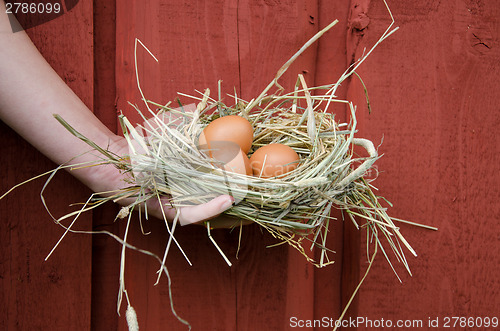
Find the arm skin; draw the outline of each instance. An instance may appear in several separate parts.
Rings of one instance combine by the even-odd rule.
[[[57,164],[64,164],[76,156],[82,155],[72,161],[73,164],[97,161],[97,156],[87,153],[90,149],[88,145],[71,134],[52,116],[56,113],[60,115],[77,130],[101,147],[106,147],[118,155],[128,155],[128,147],[124,138],[113,133],[97,118],[73,92],[43,58],[24,31],[13,33],[5,9],[4,1],[0,1],[0,119],[8,125],[42,153]],[[118,189],[124,185],[122,175],[112,166],[100,166],[74,170],[69,172],[94,192],[104,192]],[[179,222],[183,224],[196,223],[216,216],[231,206],[234,199],[224,194],[205,204],[191,207],[181,208]],[[158,201],[148,205],[148,214],[159,218],[163,218]],[[173,208],[163,207],[168,220],[172,220],[177,212]],[[126,206],[131,200],[120,202]]]

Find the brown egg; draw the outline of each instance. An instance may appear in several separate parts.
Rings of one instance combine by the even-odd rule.
[[[298,155],[291,147],[281,144],[269,144],[258,149],[254,152],[250,159],[253,175],[262,178],[279,177],[297,168],[300,159]]]
[[[250,160],[237,144],[233,142],[219,141],[213,141],[209,150],[207,145],[200,145],[200,148],[206,155],[214,160],[212,164],[229,172],[231,172],[248,175],[252,175],[252,169],[250,165]]]
[[[231,160],[224,165],[224,169],[227,171],[242,174],[249,176],[253,175],[252,174],[252,168],[250,164],[250,161],[247,155],[240,149],[238,154]]]
[[[218,141],[226,141],[233,142],[239,145],[243,152],[247,154],[251,147],[253,139],[253,129],[251,123],[243,117],[235,115],[231,115],[227,116],[221,117],[211,122],[202,132],[199,137],[198,145],[208,145],[209,148],[212,148],[212,143]]]

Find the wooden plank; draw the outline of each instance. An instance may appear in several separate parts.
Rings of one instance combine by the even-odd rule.
[[[190,265],[176,247],[172,247],[168,255],[167,264],[172,283],[171,288],[174,307],[179,316],[189,322],[194,329],[225,330],[235,330],[236,307],[233,275],[233,271],[224,261],[207,237],[206,230],[200,227],[192,226],[176,230],[175,235],[192,264]],[[134,252],[127,252],[126,286],[132,303],[137,312],[140,327],[149,330],[163,330],[167,327],[172,330],[186,330],[186,326],[178,321],[171,311],[168,281],[167,277],[163,274],[158,285],[154,285],[157,278],[156,271],[160,268],[157,261],[140,253]],[[153,220],[144,223],[144,229],[151,234],[142,235],[138,220],[134,219],[130,231],[131,235],[130,242],[135,245],[163,257],[168,235],[163,221]],[[237,262],[234,257],[238,238],[237,233],[230,233],[224,230],[213,231],[214,238],[233,263]],[[119,329],[126,329],[123,318]]]
[[[266,246],[277,244],[276,240],[268,233],[262,233],[262,229],[254,226],[245,229],[244,243],[241,252],[237,275],[238,315],[238,330],[280,330],[289,327],[291,318],[312,320],[314,315],[314,267],[308,263],[302,255],[287,245],[270,248]],[[314,23],[314,17],[318,16],[317,2],[299,1],[293,3],[274,1],[259,2],[255,1],[240,1],[238,13],[238,37],[240,65],[240,85],[242,97],[247,100],[257,97],[275,76],[280,67],[310,38],[318,31],[318,25]],[[292,91],[299,74],[303,74],[308,84],[313,85],[316,70],[317,43],[303,53],[288,70],[279,82],[287,91]]]
[[[49,328],[53,330],[90,329],[91,242],[91,237],[83,235],[69,235],[47,262],[43,261],[63,232],[62,228],[54,224],[42,205],[39,194],[44,182],[42,178],[19,188],[0,202],[0,237],[0,328],[4,330],[39,330]],[[29,35],[48,61],[88,106],[92,107],[92,2],[83,2],[70,12],[56,19],[28,31]],[[9,188],[22,181],[54,168],[54,164],[48,160],[5,125],[0,123],[1,164],[0,189],[2,194]],[[61,216],[73,209],[69,204],[86,200],[90,192],[68,174],[60,172],[48,186],[45,197],[52,212],[57,216]],[[80,217],[78,228],[90,228],[91,214]]]
[[[139,106],[146,115],[147,111],[140,91],[148,100],[159,100],[161,96],[160,73],[158,64],[139,43],[135,52],[135,39],[139,39],[151,53],[158,57],[159,51],[159,1],[147,1],[139,3],[131,1],[116,4],[116,90],[117,110],[124,113],[134,123],[141,123],[140,117],[130,104]],[[139,74],[136,78],[136,69]]]
[[[359,108],[360,122],[360,135],[372,139],[376,145],[384,138],[379,150],[384,156],[376,163],[382,172],[375,184],[394,205],[389,211],[393,216],[439,227],[438,232],[401,225],[402,232],[418,253],[418,258],[407,256],[414,276],[410,278],[401,268],[397,268],[403,281],[401,286],[381,255],[359,294],[359,314],[373,319],[397,320],[401,319],[422,320],[425,329],[430,319],[438,319],[441,328],[446,316],[474,317],[483,316],[498,316],[499,298],[499,283],[497,275],[500,267],[498,254],[499,208],[496,198],[499,194],[499,174],[493,165],[500,161],[496,133],[499,121],[497,104],[498,50],[496,46],[500,8],[496,3],[484,3],[392,1],[390,5],[400,30],[376,50],[360,71],[368,89],[372,106],[372,114],[368,115],[365,107]],[[371,1],[368,13],[370,22],[356,51],[359,56],[365,46],[373,44],[390,21],[383,3]],[[360,85],[351,84],[351,95],[360,106],[364,103]],[[362,257],[359,263],[362,272],[367,266]]]
[[[335,260],[334,264],[325,268],[315,270],[314,306],[314,318],[318,320],[327,317],[329,323],[339,317],[342,309],[342,296],[346,291],[342,277],[345,259],[353,252],[353,242],[348,240],[344,242],[345,228],[350,226],[349,220],[344,221],[342,213],[335,209],[330,215],[337,219],[331,222],[328,236],[327,247],[336,253],[330,256]],[[319,40],[316,60],[315,85],[319,86],[336,82],[348,66],[346,55],[347,49],[346,33],[347,29],[349,8],[344,2],[328,1],[319,1],[318,16],[312,20],[322,28],[337,18],[339,23]],[[333,104],[330,111],[335,114],[335,118],[338,123],[346,122],[347,106],[339,104]],[[348,81],[338,88],[336,95],[339,99],[346,99]]]
[[[115,75],[116,39],[116,6],[114,2],[95,2],[94,7],[93,25],[94,31],[93,45],[94,51],[94,93],[93,98],[94,114],[114,132],[118,132],[117,112]]]
[[[364,256],[361,249],[363,234],[348,218],[344,226],[344,234],[343,257],[342,271],[341,280],[342,284],[341,301],[341,306],[343,310],[348,309],[343,320],[351,320],[356,319],[359,315],[359,295],[353,296],[361,278],[361,270],[360,259]],[[363,38],[366,31],[360,23],[366,24],[367,13],[370,1],[356,1],[354,0],[349,3],[347,22],[346,37],[346,65],[350,66],[357,60],[362,52],[362,46],[358,45]],[[361,88],[359,80],[350,78],[347,85],[347,100],[352,102],[363,111],[367,111],[366,103],[363,92]],[[346,109],[346,121],[349,121],[350,115]],[[361,115],[359,121],[365,118]],[[358,123],[358,127],[363,124]],[[359,110],[356,114],[360,114]]]
[[[218,81],[222,80],[222,97],[231,105],[231,98],[226,94],[240,93],[239,71],[238,26],[238,11],[237,2],[225,0],[208,1],[208,0],[199,1],[194,4],[188,4],[170,0],[160,2],[160,12],[161,22],[159,29],[161,40],[160,55],[162,100],[176,100],[178,91],[199,97],[198,91],[204,92],[206,88],[210,89],[212,98],[218,98]],[[194,102],[188,98],[180,98],[183,103]]]
[[[235,36],[235,6],[230,2],[202,2],[192,5],[170,1],[148,1],[137,5],[130,2],[117,3],[117,65],[116,76],[118,108],[138,122],[135,110],[125,104],[129,101],[140,104],[133,67],[133,41],[137,36],[157,57],[160,63],[156,63],[148,56],[140,55],[140,79],[145,95],[156,102],[165,103],[176,98],[178,91],[195,95],[195,89],[202,91],[208,86],[216,96],[217,80],[222,79],[225,86],[233,86],[237,80],[238,68]],[[204,228],[193,226],[176,230],[175,235],[194,266],[189,266],[176,247],[172,247],[167,260],[172,280],[173,298],[176,312],[193,325],[193,329],[230,330],[235,328],[236,314],[236,300],[233,269],[229,268],[210,241]],[[167,279],[164,275],[158,286],[153,286],[159,266],[156,260],[131,251],[127,256],[127,272],[126,285],[132,304],[137,311],[140,327],[149,330],[163,329],[167,326],[174,330],[185,330],[185,326],[179,322],[171,312]],[[146,221],[144,227],[152,233],[144,237],[138,227],[138,221],[134,218],[130,241],[140,247],[151,251],[162,257],[168,238],[164,223],[155,220]],[[222,230],[214,232],[215,239],[230,258],[234,260],[237,244],[237,233]],[[126,329],[126,322],[121,317],[119,329]],[[193,102],[182,98],[185,103]],[[223,20],[220,13],[225,13]],[[226,92],[233,92],[232,88]]]
[[[115,61],[116,53],[116,6],[114,1],[109,2],[95,1],[94,6],[94,71],[94,114],[113,132],[118,133],[118,127],[116,105]],[[119,286],[119,261],[120,247],[113,238],[105,235],[94,235],[92,239],[92,302],[91,329],[97,331],[117,330],[119,317],[117,313],[116,303]],[[119,233],[119,223],[113,221],[117,214],[119,209],[117,205],[110,203],[93,210],[92,216],[92,227],[96,230],[106,230],[112,233]]]
[[[256,97],[272,80],[280,68],[291,56],[295,54],[304,43],[318,31],[318,26],[314,24],[314,17],[318,16],[317,3],[308,1],[285,2],[275,1],[239,1],[238,19],[240,68],[241,94],[245,100]],[[317,44],[314,44],[299,57],[283,76],[279,83],[287,90],[292,90],[299,73],[303,74],[308,84],[314,84],[315,64]]]

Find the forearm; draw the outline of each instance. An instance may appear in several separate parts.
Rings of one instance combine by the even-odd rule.
[[[99,121],[80,99],[73,92],[42,57],[27,35],[23,32],[12,33],[9,21],[5,11],[4,2],[0,2],[0,118],[45,155],[58,164],[64,163],[79,155],[72,163],[91,162],[97,160],[96,154],[83,154],[91,149],[88,145],[71,135],[59,122],[54,119],[53,114],[60,114],[65,120],[90,139],[103,147],[115,145],[119,138]],[[93,177],[99,175],[91,170],[80,170],[72,173],[79,179],[94,190],[99,190],[98,179]]]
[[[128,146],[126,141],[109,130],[85,105],[64,82],[43,58],[24,32],[13,33],[5,10],[4,2],[0,0],[0,119],[10,126],[36,148],[56,163],[69,165],[98,162],[103,157],[95,151],[89,153],[92,147],[75,137],[54,118],[52,114],[58,114],[78,131],[96,144],[118,155],[128,154]],[[123,175],[112,164],[103,166],[80,168],[70,172],[77,178],[95,192],[117,190],[126,185]],[[234,200],[231,196],[223,195],[204,204],[179,209],[179,223],[184,224],[199,222],[214,217],[231,206]],[[158,200],[151,198],[148,202],[148,213],[153,216],[172,220],[176,214],[176,210],[165,204],[160,205]],[[235,225],[234,219],[227,222],[219,219],[217,226],[223,227]],[[124,206],[134,202],[134,197],[118,201]]]

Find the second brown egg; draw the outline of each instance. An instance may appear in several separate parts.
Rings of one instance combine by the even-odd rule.
[[[280,177],[289,172],[297,168],[301,157],[289,146],[276,143],[263,146],[256,150],[250,158],[250,162],[254,176],[263,178]]]

